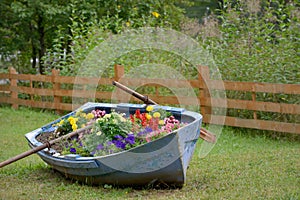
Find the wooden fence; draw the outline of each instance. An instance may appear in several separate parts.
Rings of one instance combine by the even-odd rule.
[[[209,67],[199,67],[198,74],[198,79],[192,80],[148,79],[126,78],[124,75],[124,67],[116,65],[114,69],[115,76],[111,78],[77,77],[60,76],[58,70],[53,70],[51,75],[41,75],[17,74],[14,68],[11,68],[8,74],[0,74],[0,79],[7,80],[7,84],[0,85],[0,103],[9,104],[16,109],[21,105],[32,107],[52,109],[59,111],[68,111],[73,110],[88,101],[123,102],[134,101],[133,97],[128,97],[125,93],[116,88],[109,90],[99,89],[99,86],[109,88],[114,80],[118,81],[131,88],[136,89],[142,86],[152,87],[153,91],[144,95],[161,104],[197,106],[203,116],[203,123],[222,124],[231,126],[300,134],[300,108],[299,101],[295,103],[290,103],[265,100],[260,96],[284,95],[296,99],[300,96],[300,84],[279,84],[223,81],[210,79],[209,71]],[[166,95],[165,92],[161,92],[162,88],[183,88],[190,87],[195,91],[196,97],[187,95],[181,96],[170,94]],[[243,98],[231,98],[230,95],[224,96],[214,96],[215,91],[225,91],[227,95],[231,92],[237,92],[242,94]],[[90,86],[94,86],[94,89],[90,89]],[[223,109],[225,112],[219,112]]]

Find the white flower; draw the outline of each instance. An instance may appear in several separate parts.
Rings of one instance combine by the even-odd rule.
[[[111,114],[107,114],[102,118],[110,118],[111,116]]]
[[[100,131],[99,131],[95,134],[99,136],[103,133]]]

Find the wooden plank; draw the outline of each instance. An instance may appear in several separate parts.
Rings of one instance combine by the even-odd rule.
[[[0,96],[0,103],[5,103],[12,104],[10,103],[11,97],[7,97],[3,96],[5,97]]]
[[[128,87],[140,87],[144,85],[153,86],[157,86],[173,88],[193,88],[191,85],[189,80],[185,80],[169,79],[145,79],[127,78],[122,78],[121,80],[120,78],[120,83],[127,86]]]
[[[243,91],[252,91],[254,84],[250,82],[236,82],[228,81],[214,80],[210,80],[206,82],[207,85],[210,90],[212,89],[221,90],[226,90]]]
[[[89,77],[76,77],[60,76],[56,76],[53,81],[59,83],[73,84],[84,85],[90,84],[93,85],[112,85],[113,78],[107,78]]]
[[[294,94],[300,94],[300,84],[285,84],[267,83],[247,82],[240,82],[226,81],[214,80],[210,80],[206,82],[210,90],[211,89],[224,90],[243,91],[250,92],[254,91],[256,92],[273,93]]]
[[[48,75],[31,75],[30,78],[31,81],[42,82],[50,82],[51,84],[52,80],[52,77]]]
[[[9,74],[9,78],[11,79],[24,80],[34,81],[47,82],[52,82],[52,77],[50,76],[45,75],[41,75],[25,74]]]
[[[62,83],[73,84],[75,79],[75,77],[67,76],[54,76],[52,81],[58,83]]]
[[[197,97],[179,96],[163,96],[149,95],[145,95],[147,96],[154,101],[160,104],[166,104],[189,105],[199,105],[200,107],[200,103]]]
[[[280,122],[274,121],[260,120],[248,119],[244,119],[233,117],[226,116],[224,124],[222,123],[224,118],[224,116],[212,115],[208,116],[204,116],[203,121],[205,123],[209,123],[216,124],[231,126],[249,128],[264,130],[276,131],[278,132],[295,133],[300,134],[300,124],[292,123]],[[211,118],[211,119],[212,120],[208,121],[207,120]]]
[[[10,92],[10,86],[8,85],[0,85],[0,91],[6,91]]]
[[[9,74],[4,73],[0,73],[0,79],[9,79]]]
[[[229,108],[238,109],[251,110],[256,111],[273,112],[291,114],[300,114],[300,105],[298,104],[287,104],[283,103],[263,102],[258,101],[254,102],[249,100],[228,99],[215,98],[207,99],[206,99],[202,98],[200,99],[201,105],[203,105],[208,106]]]
[[[80,105],[73,104],[71,103],[62,103],[58,104],[58,105],[53,102],[40,101],[36,101],[21,99],[2,98],[1,98],[0,97],[0,102],[3,103],[7,103],[11,104],[16,103],[19,105],[27,106],[37,108],[43,108],[57,110],[57,109],[60,110],[71,111],[76,108],[80,107]]]
[[[113,92],[102,92],[91,90],[66,90],[60,89],[62,90],[57,90],[54,92],[56,96],[62,96],[60,97],[67,96],[71,97],[88,98],[94,98],[105,99],[105,98],[109,99],[111,97],[112,93]]]
[[[20,93],[23,93],[33,95],[49,96],[53,96],[54,94],[54,93],[53,89],[45,88],[34,88],[22,86],[18,86],[16,87],[10,87],[12,91],[16,91]]]
[[[80,106],[78,106],[74,104],[74,105],[71,103],[61,103],[59,104],[55,104],[54,106],[56,110],[73,111],[71,110],[73,110],[79,107]]]
[[[96,92],[95,97],[95,98],[103,100],[106,100],[111,99],[112,93],[113,92]]]
[[[112,85],[112,83],[113,79],[111,78],[105,78],[89,77],[75,77],[74,82],[74,84],[80,84],[85,85],[89,84],[94,85]]]
[[[292,94],[300,94],[300,84],[279,84],[271,83],[255,83],[254,86],[254,90],[257,92],[275,93]]]
[[[194,88],[202,88],[200,83],[199,80],[188,80],[189,84]]]

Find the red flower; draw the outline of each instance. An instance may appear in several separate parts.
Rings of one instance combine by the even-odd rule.
[[[132,115],[130,115],[130,119],[133,124],[135,121],[134,116]]]
[[[140,115],[140,110],[138,108],[135,113],[135,117],[139,119],[140,119],[141,115],[140,117],[141,113]]]

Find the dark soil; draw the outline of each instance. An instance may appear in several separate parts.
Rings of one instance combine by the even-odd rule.
[[[56,139],[56,138],[53,132],[46,132],[39,134],[36,138],[39,142],[43,143],[47,143],[45,142],[50,141]],[[55,150],[59,153],[61,153],[63,149],[63,140],[62,142],[56,143],[52,145],[51,144],[51,148]]]

